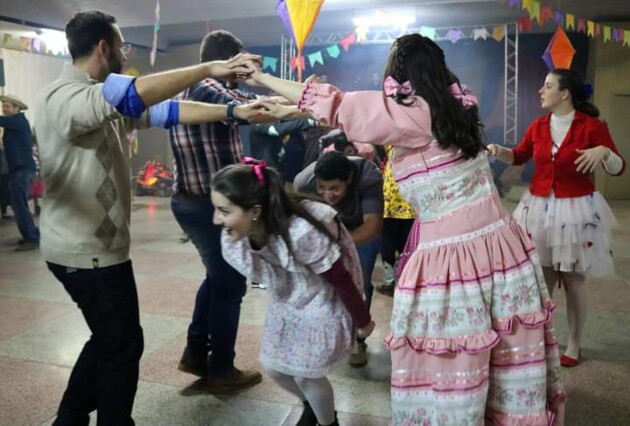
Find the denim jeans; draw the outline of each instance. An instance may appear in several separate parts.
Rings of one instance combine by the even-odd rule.
[[[34,172],[23,170],[11,173],[9,182],[11,198],[11,205],[20,234],[25,241],[39,243],[39,231],[34,222],[28,206],[28,195],[30,185],[34,176]]]
[[[61,283],[81,310],[92,335],[85,345],[74,366],[65,392],[62,399],[54,426],[77,425],[88,425],[90,412],[97,409],[97,425],[135,425],[131,415],[138,382],[139,363],[143,350],[143,333],[140,325],[138,299],[131,261],[120,264],[96,269],[77,269],[51,263],[47,266]]]
[[[361,265],[364,282],[364,288],[368,310],[370,309],[374,287],[371,280],[377,257],[380,251],[381,238],[380,236],[361,245],[356,247]]]
[[[221,227],[213,224],[214,207],[209,199],[189,200],[176,195],[171,199],[171,208],[178,223],[198,250],[206,270],[206,276],[197,293],[191,324],[188,329],[187,352],[198,360],[208,360],[208,371],[211,376],[227,375],[233,371],[234,367],[235,346],[242,299],[246,292],[246,278],[225,262],[222,256],[220,239],[221,235]]]

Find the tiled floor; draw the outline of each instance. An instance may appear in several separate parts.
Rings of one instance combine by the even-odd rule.
[[[204,393],[195,377],[175,370],[185,342],[185,335],[197,287],[203,276],[203,268],[192,244],[179,244],[180,231],[170,211],[167,199],[145,197],[135,199],[132,220],[132,257],[136,274],[145,339],[145,349],[141,365],[140,382],[134,408],[134,417],[138,425],[293,425],[301,413],[296,399],[282,390],[266,377],[260,385],[238,394],[217,397]],[[0,425],[38,425],[51,423],[74,361],[89,333],[80,314],[61,286],[47,270],[38,252],[13,253],[18,236],[14,221],[2,220],[0,224]],[[562,371],[569,393],[567,425],[630,425],[630,290],[630,202],[612,202],[621,226],[615,237],[617,276],[591,282],[590,287],[590,315],[585,332],[584,363],[575,369]],[[378,325],[375,335],[368,340],[370,361],[365,369],[351,369],[343,362],[331,377],[341,424],[361,426],[387,425],[390,410],[388,378],[391,365],[388,354],[380,343],[386,332],[391,311],[391,299],[378,295],[372,306]],[[250,289],[244,301],[237,347],[237,366],[248,369],[259,367],[257,356],[267,297],[265,290]],[[558,291],[556,325],[561,343],[566,341],[566,316],[562,294]]]

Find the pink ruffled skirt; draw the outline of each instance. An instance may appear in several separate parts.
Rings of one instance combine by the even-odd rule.
[[[559,352],[552,324],[554,306],[548,294],[537,255],[531,241],[523,230],[502,208],[494,197],[483,202],[464,215],[454,214],[436,223],[421,224],[416,250],[410,255],[399,279],[394,298],[390,335],[385,340],[392,353],[392,424],[397,425],[480,425],[486,423],[501,425],[562,425],[565,393],[559,378]]]

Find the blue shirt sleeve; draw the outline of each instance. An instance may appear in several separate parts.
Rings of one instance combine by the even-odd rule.
[[[106,101],[124,116],[135,118],[139,118],[146,109],[145,104],[139,96],[134,86],[135,77],[111,73],[106,79],[103,86],[103,95]]]
[[[149,120],[152,127],[161,127],[167,129],[178,124],[179,122],[179,101],[166,100],[149,108]]]

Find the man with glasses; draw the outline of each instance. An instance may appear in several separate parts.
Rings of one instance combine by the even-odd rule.
[[[372,276],[377,256],[380,250],[384,203],[383,184],[382,174],[374,163],[366,159],[358,157],[348,157],[341,152],[333,151],[324,154],[315,162],[309,165],[295,177],[294,186],[295,191],[313,193],[320,196],[337,211],[342,222],[350,232],[356,247],[362,269],[367,308],[370,309],[373,292]],[[348,361],[350,366],[357,368],[367,365],[367,345],[364,339],[358,337],[356,348],[350,356]]]
[[[42,254],[49,268],[80,308],[92,334],[75,364],[53,425],[88,425],[90,411],[97,410],[99,425],[134,425],[131,415],[138,379],[139,362],[143,349],[143,334],[140,326],[138,300],[132,265],[129,258],[131,195],[129,165],[124,149],[127,131],[154,126],[169,128],[180,123],[190,124],[234,118],[247,119],[259,113],[246,104],[230,110],[224,105],[212,105],[166,100],[198,81],[208,77],[228,79],[249,74],[253,68],[252,60],[260,60],[252,55],[241,55],[229,61],[216,61],[139,78],[120,75],[128,48],[114,17],[97,11],[78,13],[65,27],[72,64],[66,64],[60,77],[43,90],[35,110],[35,126],[39,141],[43,179],[47,187],[40,225]]]

